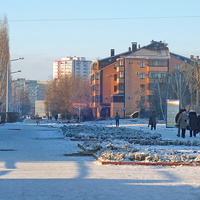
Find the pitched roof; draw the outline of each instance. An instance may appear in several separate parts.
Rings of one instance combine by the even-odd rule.
[[[116,60],[116,59],[121,57],[130,58],[137,58],[154,59],[169,59],[170,57],[169,50],[166,43],[164,43],[161,41],[156,41],[152,40],[150,44],[143,47],[139,49],[136,49],[136,51],[129,51],[125,52],[112,56],[101,59],[98,60],[101,68],[103,68],[117,61]]]
[[[177,54],[170,52],[170,55],[176,58],[189,64],[191,63],[191,59]]]
[[[169,51],[165,49],[159,50],[152,50],[144,48],[143,48],[139,50],[135,52],[134,52],[131,54],[125,57],[128,58],[137,58],[152,59],[169,59],[170,57]]]
[[[124,52],[116,55],[101,59],[98,60],[99,62],[100,67],[103,68],[117,61],[115,60],[120,57],[122,57],[131,53],[133,52],[131,51],[126,51],[128,52]]]
[[[141,48],[127,56],[126,58],[137,58],[154,59],[169,59],[170,57],[169,50],[166,43],[161,42],[151,41],[151,44],[148,45]]]

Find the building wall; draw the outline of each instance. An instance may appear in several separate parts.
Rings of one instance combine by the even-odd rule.
[[[136,111],[139,111],[140,107],[139,102],[140,104],[141,99],[145,99],[144,107],[145,106],[147,110],[149,106],[148,97],[151,93],[151,90],[148,88],[152,81],[156,81],[150,76],[157,76],[157,80],[161,75],[166,75],[169,69],[169,51],[165,44],[161,42],[154,43],[154,40],[149,47],[145,47],[137,50],[127,56],[118,56],[116,60],[111,64],[99,69],[98,61],[96,61],[97,70],[101,71],[99,80],[100,88],[98,92],[94,90],[92,91],[92,95],[98,94],[101,98],[99,103],[92,101],[91,105],[96,112],[98,117],[102,107],[107,104],[109,105],[110,112],[110,116],[112,119],[117,111],[126,118],[126,114],[130,114]],[[124,97],[124,102],[113,102],[111,97],[120,97],[118,96]],[[93,75],[95,70],[91,70],[91,78]],[[95,82],[93,79],[91,82],[91,86],[93,86]],[[156,66],[152,65],[152,59],[156,64],[157,62]],[[105,63],[109,61],[109,57],[107,60],[105,58]],[[117,91],[114,91],[114,87],[117,87]],[[114,77],[117,76],[117,80],[114,80]]]
[[[110,105],[111,101],[111,97],[114,93],[114,89],[113,89],[115,84],[116,84],[114,80],[114,74],[116,74],[116,70],[114,70],[114,64],[112,64],[105,68],[104,69],[102,72],[102,88],[101,92],[102,96],[102,100],[101,103],[105,104],[109,103]]]
[[[134,113],[132,112],[138,111],[139,107],[138,106],[138,101],[140,101],[141,94],[140,87],[141,84],[144,85],[146,94],[147,96],[147,88],[148,80],[147,76],[148,72],[148,67],[147,65],[143,68],[140,67],[140,61],[143,61],[140,59],[136,59],[132,58],[134,59],[126,59],[125,64],[126,65],[125,70],[125,87],[126,93],[125,97],[126,105],[125,104],[126,109],[126,113],[129,114]],[[143,77],[141,74],[143,73],[145,78],[141,78],[139,77]],[[146,61],[145,61],[146,63],[148,62]]]
[[[44,82],[38,81],[37,84],[37,100],[45,100],[45,92],[47,87],[49,83],[50,82],[46,82],[42,81]]]
[[[35,103],[35,115],[41,117],[46,117],[45,106],[45,101],[43,100],[36,100]]]
[[[38,100],[44,100],[45,94],[45,90],[49,82],[42,82],[35,80],[27,80],[24,78],[20,78],[16,80],[13,80],[14,87],[13,88],[13,109],[15,109],[18,107],[22,108],[22,105],[17,105],[20,104],[19,95],[18,95],[20,91],[22,91],[28,93],[31,106],[30,115],[34,115],[35,113],[35,101]]]
[[[124,106],[124,103],[118,102],[120,103],[114,103],[112,102],[110,106],[110,117],[113,118],[114,118],[117,111],[120,116],[120,118],[123,118],[124,116],[124,108],[123,110]]]
[[[66,75],[72,75],[78,77],[80,77],[88,79],[90,75],[90,67],[91,61],[85,59],[85,57],[65,57],[60,60],[54,61],[53,64],[53,79],[56,79]]]
[[[91,63],[91,73],[90,77],[91,91],[91,107],[93,108],[93,112],[96,117],[97,115],[97,108],[98,108],[100,103],[100,99],[97,97],[100,97],[100,79],[101,71],[99,69],[99,65],[98,61]]]
[[[179,70],[180,69],[184,67],[186,63],[186,62],[183,61],[171,55],[170,57],[169,66],[170,66],[169,71],[173,71],[175,69]]]

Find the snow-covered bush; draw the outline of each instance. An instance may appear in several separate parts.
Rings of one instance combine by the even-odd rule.
[[[144,132],[140,130],[130,129],[132,128],[118,127],[111,127],[97,126],[77,125],[68,125],[70,126],[65,126],[61,127],[62,132],[63,130],[63,135],[65,135],[67,137],[79,139],[93,139],[106,140],[110,140],[117,139],[130,141],[136,139],[147,139],[149,140],[161,138],[161,134],[156,133]]]

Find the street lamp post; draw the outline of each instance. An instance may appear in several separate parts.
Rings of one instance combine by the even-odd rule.
[[[9,112],[10,110],[10,103],[11,101],[10,96],[11,92],[10,81],[10,76],[11,74],[21,72],[21,70],[19,70],[17,71],[8,73],[7,80],[7,88],[6,103],[6,112]]]
[[[20,70],[13,72],[9,72],[9,68],[10,62],[15,61],[22,60],[25,58],[16,58],[18,59],[13,59],[8,62],[7,67],[7,75],[6,90],[6,122],[8,118],[9,106],[10,100],[9,102],[10,92],[10,83],[9,85],[10,81],[10,74],[15,73],[21,72],[21,70]]]

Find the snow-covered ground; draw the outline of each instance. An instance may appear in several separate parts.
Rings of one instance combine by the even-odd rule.
[[[85,143],[80,141],[72,141],[68,138],[64,137],[60,127],[64,125],[46,121],[42,121],[40,126],[36,126],[35,122],[31,121],[25,121],[22,123],[6,124],[0,128],[0,200],[27,200],[62,200],[66,199],[73,200],[90,200],[97,199],[101,200],[106,199],[113,200],[130,199],[145,200],[149,199],[158,200],[175,200],[179,199],[184,200],[200,200],[200,185],[199,181],[200,167],[182,166],[143,166],[135,165],[131,166],[119,165],[102,165],[96,161],[93,157],[82,157],[64,156],[64,154],[75,153],[81,150],[76,145]],[[173,140],[188,141],[200,141],[200,137],[198,133],[196,138],[190,138],[187,131],[185,139],[176,137],[177,132],[177,128],[166,128],[164,123],[159,123],[156,130],[150,130],[147,125],[147,120],[130,119],[128,120],[120,120],[120,127],[127,127],[148,132],[161,134],[163,140]],[[104,126],[115,127],[114,119],[105,121],[85,122],[83,124],[91,126]],[[185,146],[181,146],[181,149],[192,148],[200,149],[200,147]],[[171,144],[168,148],[172,148]]]
[[[200,164],[200,153],[199,149],[200,145],[200,141],[194,138],[186,139],[181,139],[176,136],[177,128],[170,129],[166,129],[164,124],[159,124],[158,131],[150,130],[144,120],[139,119],[131,120],[122,120],[121,119],[122,123],[121,127],[117,127],[113,126],[113,120],[102,121],[98,122],[88,122],[83,125],[65,125],[62,129],[64,134],[67,138],[71,138],[75,140],[93,140],[91,141],[85,141],[82,145],[86,151],[96,151],[96,156],[100,158],[103,161],[118,161],[128,162],[132,161],[136,162],[140,162],[140,164],[149,163],[158,164],[164,163],[166,166],[166,163],[170,164],[174,163],[183,164]],[[171,138],[168,134],[168,138],[163,138],[164,131],[176,131],[172,133],[177,138]]]

